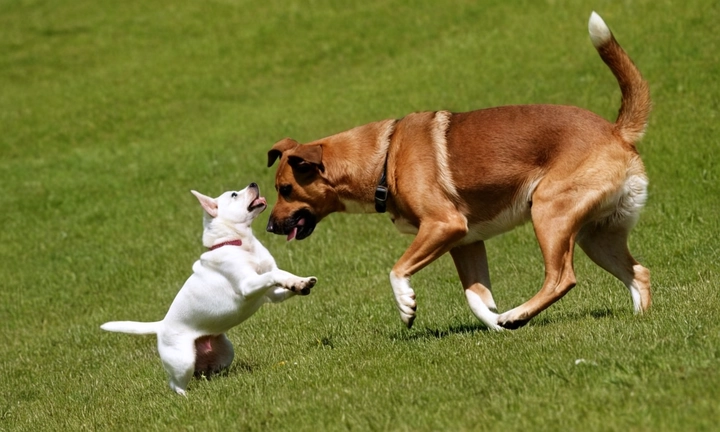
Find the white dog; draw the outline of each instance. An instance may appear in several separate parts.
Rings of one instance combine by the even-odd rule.
[[[184,395],[188,384],[194,373],[213,373],[228,367],[234,358],[233,346],[224,333],[248,318],[265,302],[281,302],[296,294],[307,295],[318,280],[314,277],[299,277],[279,269],[267,249],[254,237],[250,227],[251,223],[267,206],[265,198],[261,197],[258,186],[254,182],[240,192],[229,191],[214,199],[193,191],[205,211],[204,220],[203,245],[209,248],[193,266],[193,273],[180,290],[162,321],[152,322],[119,321],[104,323],[101,328],[108,331],[137,334],[157,334],[159,355],[170,378],[170,387],[179,394]]]

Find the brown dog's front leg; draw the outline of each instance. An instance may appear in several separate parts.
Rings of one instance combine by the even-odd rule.
[[[495,330],[503,330],[497,323],[496,305],[492,295],[486,249],[483,240],[468,245],[458,246],[450,250],[451,255],[453,259],[463,286],[468,304],[473,313],[489,328]]]
[[[467,233],[467,225],[464,217],[458,215],[457,217],[443,221],[424,221],[421,225],[417,235],[407,250],[393,268],[390,274],[390,280],[398,309],[402,320],[409,329],[413,325],[417,308],[414,291],[409,283],[409,278],[414,274],[448,251],[452,244],[460,240]]]

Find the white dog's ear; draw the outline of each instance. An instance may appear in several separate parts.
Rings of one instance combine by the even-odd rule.
[[[206,212],[209,215],[213,218],[217,217],[218,213],[218,205],[216,200],[210,197],[204,195],[194,190],[191,190],[191,193],[196,196],[200,203],[202,207]]]

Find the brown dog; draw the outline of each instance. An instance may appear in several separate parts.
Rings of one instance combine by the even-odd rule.
[[[303,145],[289,138],[276,143],[268,153],[268,167],[280,159],[275,181],[279,196],[266,230],[300,240],[310,235],[319,221],[332,212],[370,213],[387,209],[399,231],[417,236],[390,272],[390,280],[402,320],[410,328],[415,317],[416,301],[408,278],[449,250],[455,264],[472,312],[491,329],[518,328],[574,288],[573,251],[576,241],[593,261],[628,286],[636,312],[645,311],[651,304],[649,273],[629,253],[626,240],[646,200],[647,178],[635,144],[644,133],[650,109],[649,89],[635,65],[614,38],[603,20],[593,12],[588,23],[592,43],[618,80],[623,98],[616,123],[611,123],[593,113],[576,107],[547,105],[504,106],[464,113],[436,112],[416,112],[401,119],[375,122]],[[491,290],[484,240],[509,230],[531,219],[545,262],[545,281],[539,292],[524,304],[498,316]]]

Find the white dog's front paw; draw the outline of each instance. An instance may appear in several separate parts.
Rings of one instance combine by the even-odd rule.
[[[401,319],[405,324],[407,328],[411,328],[415,319],[417,306],[415,292],[410,286],[407,278],[400,278],[396,277],[391,273],[390,278],[397,307],[399,311]]]
[[[317,277],[308,277],[306,278],[300,278],[292,279],[285,284],[284,287],[300,295],[306,295],[310,294],[311,287],[314,287],[317,282]]]

